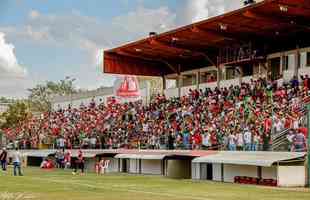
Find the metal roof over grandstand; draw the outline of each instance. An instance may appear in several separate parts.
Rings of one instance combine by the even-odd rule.
[[[194,164],[195,163],[220,163],[227,164],[246,165],[263,166],[267,167],[271,166],[276,163],[287,162],[292,161],[296,161],[299,159],[303,160],[305,157],[306,153],[288,152],[243,152],[237,151],[233,152],[227,151],[223,151],[216,154],[200,157],[193,159]]]
[[[310,25],[310,0],[266,0],[261,2],[218,16],[196,23],[192,24],[164,33],[156,35],[119,47],[104,52],[104,73],[154,76],[161,76],[169,74],[179,74],[184,71],[190,70],[207,66],[218,66],[218,58],[220,49],[235,43],[239,44],[243,42],[252,41],[270,46],[269,52],[285,48],[289,48],[297,44],[299,40],[303,39],[309,41]],[[301,44],[305,44],[304,40]]]

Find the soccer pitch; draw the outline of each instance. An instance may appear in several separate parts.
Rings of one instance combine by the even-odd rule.
[[[130,200],[219,200],[277,200],[290,199],[294,200],[301,199],[310,199],[310,191],[307,189],[294,189],[272,188],[243,185],[219,183],[212,182],[184,180],[175,180],[162,177],[152,176],[141,176],[122,174],[116,174],[101,176],[94,174],[79,175],[73,176],[70,171],[63,171],[59,170],[51,171],[46,171],[35,168],[26,168],[24,171],[25,176],[21,177],[13,177],[11,169],[6,173],[0,172],[0,200],[22,200],[26,199],[41,200]]]

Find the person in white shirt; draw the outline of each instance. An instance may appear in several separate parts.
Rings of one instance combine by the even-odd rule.
[[[237,150],[239,151],[243,150],[244,142],[243,135],[240,131],[239,134],[238,132],[236,136],[237,144]]]
[[[245,151],[249,151],[251,150],[252,140],[252,133],[248,130],[250,129],[245,129],[244,138],[245,147]]]
[[[277,119],[276,118],[275,125],[274,124],[276,132],[277,133],[281,132],[284,128],[284,126],[281,120]]]
[[[211,145],[210,138],[210,134],[211,133],[207,132],[203,135],[203,139],[202,144],[205,149],[206,147],[206,151]]]
[[[65,139],[62,137],[61,136],[58,140],[58,144],[60,149],[63,149],[65,146]]]
[[[23,176],[22,172],[21,171],[21,166],[22,158],[21,154],[16,147],[14,154],[13,152],[12,160],[14,167],[14,176],[17,176],[17,174],[16,170],[18,170],[18,172],[19,176]]]
[[[90,145],[92,149],[96,149],[97,138],[94,136],[93,135],[90,139]]]
[[[228,147],[229,151],[236,151],[236,136],[234,134],[230,133],[230,135],[228,137]]]

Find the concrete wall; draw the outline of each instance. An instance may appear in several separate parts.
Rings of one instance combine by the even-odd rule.
[[[129,167],[128,171],[129,169],[128,173],[139,173],[139,160],[137,159],[129,159]]]
[[[257,168],[256,166],[238,165],[224,164],[224,182],[234,182],[234,177],[238,176],[242,176],[255,177],[253,178],[257,177]]]
[[[191,173],[191,178],[195,180],[200,180],[200,163],[193,163],[191,164],[192,168]]]
[[[240,79],[238,78],[236,78],[234,79],[227,80],[223,80],[220,82],[220,86],[221,88],[226,87],[228,88],[229,87],[232,85],[235,85],[233,86],[238,85],[239,85],[240,81]]]
[[[108,168],[106,170],[107,173],[119,172],[119,160],[115,158],[109,157],[105,157],[104,160],[110,160],[110,162]]]
[[[96,160],[93,158],[86,158],[85,161],[85,171],[88,172],[95,172],[95,168]]]
[[[203,89],[208,88],[213,89],[217,87],[217,82],[211,82],[209,83],[203,83],[199,84],[199,89],[205,90]]]
[[[222,181],[222,175],[221,168],[221,164],[217,163],[213,163],[212,165],[213,171],[213,181]]]
[[[141,173],[144,174],[161,175],[162,173],[162,165],[161,160],[141,160]]]
[[[262,178],[265,179],[272,179],[277,180],[277,167],[275,166],[271,166],[273,167],[262,167]]]
[[[164,93],[167,98],[178,97],[178,88],[168,88],[170,89],[166,89],[164,92]]]
[[[278,169],[278,186],[285,187],[304,187],[306,184],[306,168],[303,166],[279,166]]]
[[[193,90],[197,89],[197,86],[195,85],[191,85],[193,86],[189,86],[183,87],[181,89],[181,96],[184,96],[189,94],[189,90],[192,89]]]

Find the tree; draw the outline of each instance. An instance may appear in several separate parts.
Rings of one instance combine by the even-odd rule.
[[[0,97],[0,103],[13,103],[14,101],[14,99],[10,99],[5,97]]]
[[[0,115],[0,129],[2,129],[14,127],[20,123],[21,122],[27,119],[31,114],[29,110],[29,106],[26,101],[17,101],[14,103],[9,105],[8,109],[4,113]]]
[[[30,92],[29,99],[30,106],[33,111],[40,112],[45,112],[50,110],[51,108],[51,102],[52,98],[56,96],[60,96],[71,95],[77,92],[73,84],[73,82],[76,80],[69,77],[67,77],[63,80],[61,80],[58,82],[48,81],[44,84],[39,84],[35,87],[27,90]]]

